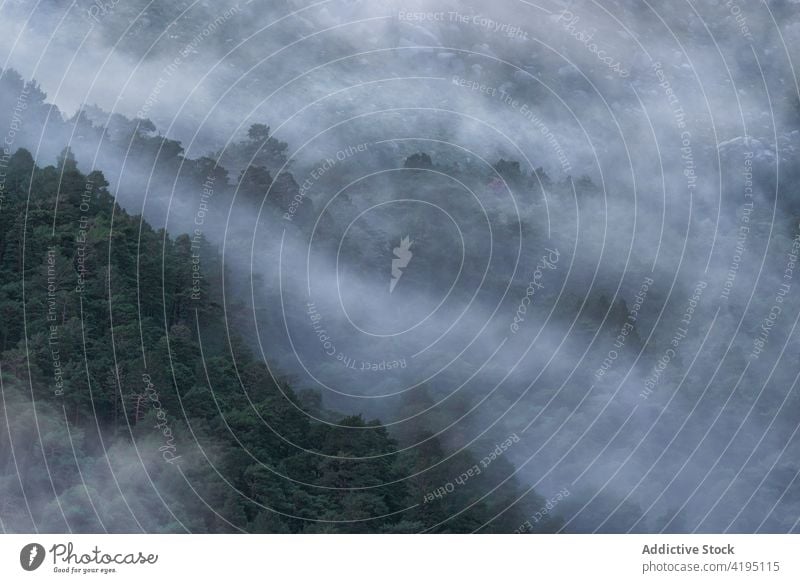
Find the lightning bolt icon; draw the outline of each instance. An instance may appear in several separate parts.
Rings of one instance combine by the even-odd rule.
[[[409,236],[406,236],[400,240],[400,246],[393,248],[393,253],[396,257],[396,259],[392,259],[392,268],[391,272],[392,276],[390,283],[390,292],[391,294],[402,275],[402,269],[408,265],[413,255],[410,249],[414,242],[410,240]]]

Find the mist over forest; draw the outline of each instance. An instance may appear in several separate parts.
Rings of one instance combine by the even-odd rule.
[[[548,2],[445,0],[202,1],[78,0],[72,3],[19,1],[0,3],[0,394],[0,526],[3,532],[570,532],[797,532],[800,525],[797,260],[800,249],[800,88],[794,66],[800,45],[800,1],[772,0],[754,4],[724,0],[661,6],[642,0]]]

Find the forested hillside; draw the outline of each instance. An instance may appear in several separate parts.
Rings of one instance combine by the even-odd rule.
[[[514,468],[501,456],[492,459],[493,472],[473,472],[482,462],[466,448],[451,454],[423,425],[394,436],[376,420],[322,410],[318,393],[294,390],[291,381],[252,355],[248,339],[229,323],[221,290],[223,268],[217,250],[201,237],[173,236],[118,207],[101,172],[81,174],[69,149],[63,152],[56,166],[37,167],[29,151],[21,149],[4,157],[4,181],[0,228],[0,339],[4,417],[0,418],[0,513],[5,531],[78,532],[431,532],[510,531],[517,529],[545,503],[532,492],[506,512],[501,512],[522,494],[511,474]],[[533,530],[556,530],[557,521],[544,517]],[[405,442],[422,444],[405,449]]]

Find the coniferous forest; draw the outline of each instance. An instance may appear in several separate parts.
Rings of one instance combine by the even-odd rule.
[[[797,0],[691,3],[666,7],[639,0],[603,2],[437,0],[103,1],[0,1],[0,533],[628,533],[651,534],[796,533],[800,528],[799,314],[800,200],[800,85],[796,71],[800,18]]]
[[[290,379],[277,376],[255,357],[245,338],[225,323],[221,303],[221,262],[209,259],[218,253],[204,240],[196,243],[186,234],[172,236],[116,206],[102,172],[80,173],[71,152],[65,149],[55,166],[37,167],[29,151],[21,148],[8,159],[0,252],[2,260],[3,376],[3,521],[13,529],[61,533],[68,525],[74,532],[469,532],[482,526],[520,495],[515,480],[497,485],[478,475],[456,492],[426,502],[426,496],[481,461],[467,450],[448,457],[438,439],[424,429],[403,439],[425,442],[409,451],[376,420],[323,410],[317,393],[294,390]],[[514,530],[526,519],[517,509],[486,527],[488,532]],[[203,251],[202,294],[193,290],[193,246]],[[533,494],[524,503],[535,511],[544,501]],[[497,487],[494,497],[481,500],[480,491]],[[542,528],[553,529],[556,523],[547,519]],[[327,423],[312,421],[309,415],[326,419]]]

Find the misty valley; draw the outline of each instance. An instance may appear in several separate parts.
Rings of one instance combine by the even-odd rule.
[[[793,67],[800,41],[800,13],[792,0],[773,0],[734,14],[723,1],[674,11],[639,1],[480,4],[471,0],[299,2],[79,2],[68,8],[53,2],[0,4],[0,188],[0,529],[5,533],[792,533],[800,524],[797,259],[800,251],[800,93]],[[699,545],[702,553],[727,554],[726,546]]]

